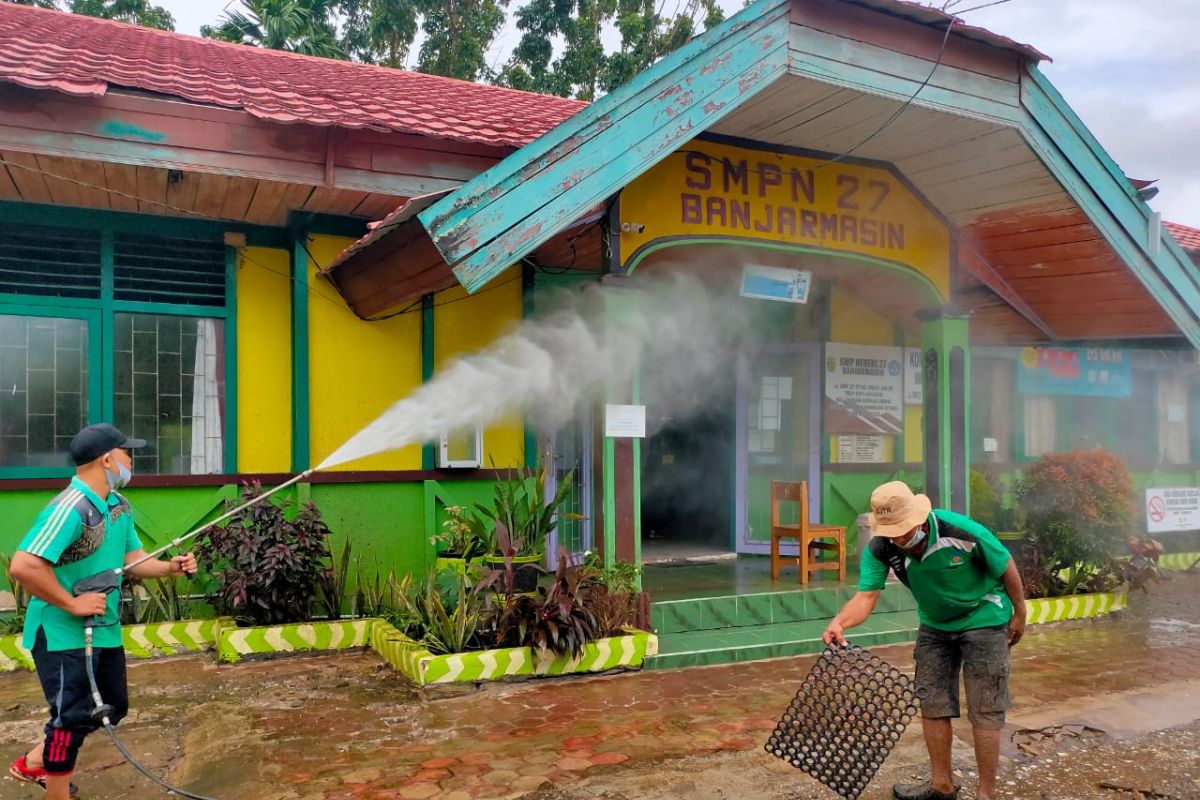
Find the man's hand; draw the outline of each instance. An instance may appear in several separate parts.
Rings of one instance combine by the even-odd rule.
[[[1008,626],[1008,645],[1010,648],[1016,645],[1021,639],[1025,631],[1026,623],[1026,619],[1024,613],[1020,613],[1013,616]]]
[[[107,599],[104,594],[94,593],[87,593],[72,598],[67,610],[74,615],[79,617],[102,616],[107,612]]]
[[[823,635],[823,639],[826,645],[831,646],[835,644],[845,647],[847,643],[844,634],[844,626],[835,618],[830,622]]]
[[[169,567],[170,575],[175,576],[179,576],[186,575],[191,576],[195,574],[197,570],[197,563],[194,554],[190,553],[173,557],[169,562]]]

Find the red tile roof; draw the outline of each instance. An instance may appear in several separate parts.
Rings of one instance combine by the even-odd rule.
[[[38,89],[52,89],[74,95],[102,95],[111,87],[133,88],[245,111],[262,119],[425,135],[458,141],[517,147],[532,141],[585,106],[582,102],[423,74],[226,43],[81,16],[0,2],[0,80]]]
[[[1176,240],[1183,250],[1193,253],[1200,253],[1200,229],[1195,228],[1176,223],[1164,221],[1163,226]]]

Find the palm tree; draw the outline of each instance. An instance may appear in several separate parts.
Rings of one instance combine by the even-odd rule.
[[[336,0],[241,0],[243,9],[228,12],[216,26],[203,26],[200,31],[204,37],[309,55],[347,60],[349,56],[338,40],[334,15]]]
[[[77,14],[119,21],[162,30],[174,31],[174,19],[170,12],[159,6],[151,5],[148,0],[70,0],[69,10]]]

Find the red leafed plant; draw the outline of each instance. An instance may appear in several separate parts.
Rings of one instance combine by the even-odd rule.
[[[1046,455],[1028,468],[1018,489],[1018,495],[1026,516],[1031,541],[1041,562],[1050,574],[1065,569],[1070,573],[1061,593],[1073,594],[1095,573],[1110,567],[1113,557],[1126,554],[1133,531],[1133,489],[1128,469],[1122,460],[1108,451],[1096,449]]]

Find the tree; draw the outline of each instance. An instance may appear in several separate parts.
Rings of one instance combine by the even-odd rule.
[[[343,18],[342,47],[353,60],[396,68],[403,68],[407,63],[410,48],[415,38],[418,26],[417,9],[414,0],[342,0],[340,7]]]
[[[702,20],[704,29],[720,23],[725,17],[716,0],[687,0],[687,5],[671,16],[664,16],[653,0],[532,0],[516,12],[518,29],[523,33],[511,59],[499,77],[501,83],[516,88],[579,98],[590,101],[624,83],[665,55],[686,43],[696,32]],[[616,52],[606,54],[601,34],[609,24],[614,24],[621,36],[621,46]],[[560,41],[562,54],[554,59],[554,41]]]
[[[206,37],[225,41],[336,59],[347,59],[348,55],[339,40],[335,16],[337,8],[336,0],[242,0],[242,9],[227,12],[217,26],[202,26],[201,34]]]
[[[14,3],[49,9],[63,10],[82,15],[124,22],[157,29],[173,31],[175,27],[174,17],[165,8],[151,4],[148,0],[10,0]]]
[[[422,72],[468,80],[476,80],[488,76],[487,52],[504,22],[508,0],[414,0],[422,19],[422,29],[426,37],[420,51],[417,68]]]

